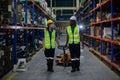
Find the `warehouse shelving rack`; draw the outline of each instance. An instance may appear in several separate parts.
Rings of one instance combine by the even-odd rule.
[[[34,46],[35,34],[35,30],[37,33],[38,38],[37,43],[40,39],[40,33],[41,29],[43,31],[45,28],[44,29],[43,25],[35,25],[38,26],[42,26],[40,27],[34,27],[34,18],[35,6],[37,10],[38,9],[41,13],[38,14],[41,14],[49,19],[52,19],[51,15],[47,13],[47,12],[42,6],[38,4],[33,0],[32,0],[28,2],[28,0],[25,0],[25,2],[23,2],[22,3],[26,4],[25,5],[25,25],[27,26],[21,27],[23,26],[18,26],[17,23],[17,15],[18,14],[14,13],[14,25],[1,26],[0,29],[3,30],[13,31],[14,35],[13,33],[14,37],[14,42],[12,43],[14,43],[13,47],[14,61],[14,65],[16,65],[18,61],[17,54],[17,42],[18,38],[17,40],[18,34],[18,30],[24,30],[24,43],[27,49],[28,47],[28,39],[29,33],[28,32],[32,31],[32,43]],[[27,19],[28,14],[27,11],[29,5],[28,4],[29,2],[31,6],[32,5],[31,11],[32,13],[32,24],[31,25],[33,26],[29,26],[27,22],[28,22]],[[17,0],[14,0],[14,9],[17,10],[17,3],[21,3],[20,1],[17,2]]]
[[[79,16],[80,22],[85,22],[87,19],[89,22],[90,23],[86,24],[86,30],[89,32],[84,33],[84,43],[90,47],[90,51],[92,51],[92,52],[97,54],[100,58],[102,60],[104,60],[110,64],[111,68],[113,68],[113,67],[120,71],[120,62],[119,60],[115,60],[115,54],[120,54],[120,52],[115,53],[115,50],[114,50],[116,46],[120,46],[120,41],[118,41],[114,40],[114,30],[117,25],[117,23],[118,25],[120,21],[120,17],[115,17],[114,14],[115,12],[119,12],[120,7],[119,9],[119,7],[120,3],[119,5],[119,0],[106,0],[102,1],[104,0],[86,0],[87,3],[89,3],[89,6],[84,7],[83,10],[86,13],[87,12],[87,14],[83,16],[80,16],[81,13],[83,13],[83,12],[79,13],[79,9],[78,11],[76,15],[77,15],[78,18]],[[111,29],[111,39],[103,38],[103,28],[107,26],[109,26]],[[104,48],[106,47],[103,47],[103,43],[105,43],[109,44],[109,45],[111,49],[110,50],[112,51],[109,51],[110,55],[108,59],[108,55],[105,55],[104,52]],[[106,11],[111,13],[111,18],[108,20],[104,20],[102,16],[103,12],[107,12]],[[96,27],[99,26],[100,28],[100,36],[97,36],[96,33]],[[98,10],[100,13],[100,19],[98,22],[96,19],[96,14]],[[94,31],[94,35],[90,35],[90,27],[93,27]],[[92,1],[92,7],[94,8],[90,8],[91,2]],[[88,41],[92,40],[92,44],[90,44],[90,42]],[[97,2],[100,1],[99,5],[97,5]],[[99,46],[99,47],[98,51],[97,48],[96,50],[97,46]],[[91,23],[90,20],[93,19],[93,20]],[[88,10],[88,12],[86,11]],[[108,46],[107,47],[108,49]]]

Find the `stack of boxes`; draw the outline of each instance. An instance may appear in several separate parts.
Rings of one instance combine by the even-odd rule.
[[[13,51],[12,47],[4,46],[5,47],[0,47],[0,77],[1,77],[8,72],[13,68]]]
[[[44,0],[39,0],[41,6],[46,10],[47,8],[47,2]]]
[[[10,5],[9,7],[10,1],[13,2],[10,0],[0,0],[0,23],[3,24],[10,23],[11,22],[10,17],[11,19],[11,12],[9,11],[10,9]],[[4,4],[3,5],[3,3],[4,3]]]
[[[33,0],[40,5],[41,5],[41,7],[45,10],[46,10],[47,13],[53,15],[51,16],[55,18],[56,16],[53,14],[51,14],[51,9],[47,7],[48,5],[46,1],[44,0]],[[27,19],[28,22],[26,23],[31,24],[31,14],[29,10],[28,11],[28,21]],[[22,12],[22,15],[24,19],[22,20],[24,20],[23,23],[25,22],[25,15],[24,6],[21,12]],[[46,19],[42,18],[41,17],[42,24],[46,25]],[[26,0],[20,0],[21,2]],[[36,20],[35,23],[37,24]],[[29,1],[31,0],[27,0]],[[39,18],[39,20],[40,20],[40,19]]]
[[[96,27],[96,31],[95,29],[96,33],[95,35],[98,36],[100,36],[100,27]],[[90,33],[93,37],[94,35],[94,27],[90,27],[91,33]]]
[[[52,14],[51,13],[50,7],[49,9],[48,6],[46,10],[48,14]]]
[[[80,0],[80,7],[83,7],[83,3],[87,0]]]
[[[42,26],[43,24],[46,28],[47,26],[47,20],[44,16],[44,18],[42,18]]]
[[[87,0],[80,0],[81,3],[83,3]]]
[[[91,30],[90,34],[93,35],[94,35],[94,27],[90,27],[90,32]]]

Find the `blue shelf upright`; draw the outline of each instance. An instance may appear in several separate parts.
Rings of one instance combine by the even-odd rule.
[[[32,24],[34,24],[34,3],[32,3]]]
[[[89,0],[87,1],[89,6],[88,9],[88,14],[90,11],[90,1],[92,0]],[[90,26],[88,26],[88,35],[90,35],[91,31],[90,30]],[[90,15],[88,18],[88,24],[90,24]],[[89,45],[91,45],[91,39],[89,37]]]
[[[100,36],[102,39],[103,35],[103,27],[101,23],[100,25]],[[100,41],[100,50],[101,56],[103,54],[103,50],[102,41]],[[102,7],[100,7],[100,21],[102,21]],[[102,3],[102,0],[100,0],[100,3]]]
[[[26,27],[28,27],[28,19],[27,21],[28,17],[28,0],[25,0],[25,7],[24,5],[25,9],[25,21]],[[26,29],[24,32],[25,37],[24,42],[27,49],[28,47],[28,30]]]
[[[27,21],[28,17],[28,10],[27,12],[28,8],[28,0],[25,0],[25,7],[24,5],[25,9],[25,24],[29,23],[28,22],[28,19]]]
[[[17,57],[17,29],[15,29],[14,34],[14,64],[17,64],[17,60],[18,62]],[[14,11],[14,26],[17,26],[17,16],[15,15],[17,15]],[[17,4],[16,0],[14,0],[14,9],[17,10]]]
[[[114,24],[115,23],[111,22],[111,40],[114,40]],[[111,7],[111,18],[114,18],[114,11],[113,0],[111,0],[110,9]],[[114,62],[114,46],[115,45],[111,44],[111,51],[112,49],[111,56],[111,62]]]
[[[32,25],[34,25],[34,3],[32,3]],[[34,30],[32,30],[32,46],[34,46],[34,38],[35,34],[34,36]]]
[[[88,8],[88,14],[90,11],[90,0],[88,0],[89,7]],[[90,15],[88,18],[88,23],[90,23]],[[89,30],[88,34],[90,35],[91,31],[90,32],[90,27],[89,25]]]
[[[96,21],[96,12],[93,12],[93,17],[95,23]],[[97,7],[96,6],[96,2],[97,1],[93,0],[93,8]],[[94,24],[94,36],[96,36],[96,26]],[[95,50],[96,46],[96,39],[93,43],[93,47]]]

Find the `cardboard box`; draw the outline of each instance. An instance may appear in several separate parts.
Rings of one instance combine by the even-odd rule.
[[[96,27],[96,36],[100,36],[100,27]]]
[[[90,34],[93,35],[94,35],[94,27],[90,27]]]

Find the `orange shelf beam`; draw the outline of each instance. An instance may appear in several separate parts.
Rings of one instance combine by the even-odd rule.
[[[41,28],[31,27],[27,27],[15,26],[9,26],[5,27],[0,27],[0,29],[39,29],[44,30],[46,28]]]
[[[120,45],[120,41],[118,41],[107,39],[94,36],[90,35],[83,35],[94,39],[99,39],[97,40],[108,42],[114,45]]]
[[[84,11],[81,11],[81,14],[86,11],[89,6],[92,5],[92,2],[90,2],[90,5],[89,5],[82,10]]]
[[[119,71],[120,71],[120,66],[117,64],[113,62],[111,62],[111,60],[107,58],[107,57],[100,54],[101,53],[97,51],[91,48],[90,47],[90,51],[91,51],[96,54],[102,59],[109,63],[111,66],[115,68]]]
[[[99,9],[105,5],[109,2],[110,2],[110,0],[106,0],[106,1],[102,3],[97,7],[90,11],[90,13],[94,12]]]
[[[84,20],[92,15],[90,12],[89,14],[82,19],[81,20],[81,21],[85,21]]]
[[[87,45],[88,46],[90,45],[88,43],[84,41],[83,43]]]
[[[90,25],[90,26],[100,24],[111,22],[114,22],[120,20],[120,17],[116,18],[114,18],[109,20],[105,20],[97,22],[92,22]]]

